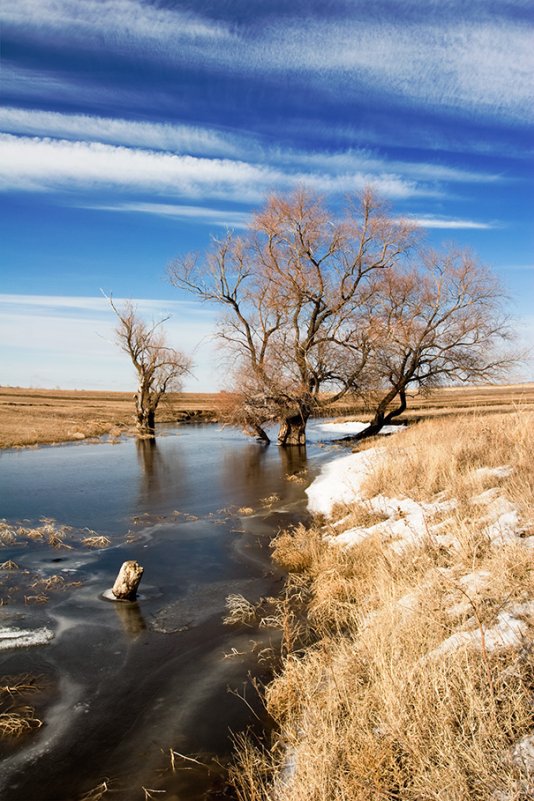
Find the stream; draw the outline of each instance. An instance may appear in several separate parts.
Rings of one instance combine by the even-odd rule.
[[[5,535],[0,548],[0,677],[35,676],[37,691],[11,700],[11,709],[30,704],[43,725],[17,738],[0,738],[0,797],[5,801],[73,801],[87,799],[194,801],[232,797],[225,783],[225,766],[232,750],[231,732],[268,725],[249,676],[266,679],[256,653],[277,642],[277,630],[223,625],[226,596],[238,592],[253,602],[278,592],[283,578],[270,561],[268,543],[278,531],[307,516],[304,490],[332,450],[318,445],[324,435],[315,421],[306,448],[265,447],[245,438],[240,432],[212,424],[160,427],[156,443],[125,438],[116,442],[82,443],[2,452],[0,456],[0,517],[31,532],[14,538]],[[136,603],[110,602],[102,594],[111,587],[123,560],[136,559],[145,569]],[[43,517],[70,527],[62,542],[50,542],[38,533]],[[86,547],[81,540],[97,535],[109,538],[107,547]]]

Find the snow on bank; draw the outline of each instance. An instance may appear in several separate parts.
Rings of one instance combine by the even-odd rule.
[[[534,602],[530,601],[523,604],[517,604],[506,610],[502,610],[497,617],[497,621],[493,626],[483,629],[479,626],[475,629],[457,632],[446,639],[435,649],[428,654],[429,657],[437,657],[455,650],[463,646],[473,646],[480,649],[484,646],[487,651],[493,651],[497,649],[509,647],[519,648],[528,634],[529,625],[526,619],[534,614]]]
[[[351,546],[374,534],[380,534],[385,540],[390,542],[393,549],[399,551],[419,541],[429,533],[429,523],[435,515],[454,509],[455,501],[450,500],[421,503],[408,498],[392,498],[381,494],[365,500],[366,507],[384,517],[384,521],[378,523],[370,527],[357,527],[346,530],[331,540],[338,545]],[[325,466],[320,474],[306,491],[308,495],[308,507],[311,512],[329,516],[336,504],[349,504],[364,500],[362,486],[372,466],[383,457],[384,449],[375,447],[336,459]]]
[[[326,464],[322,469],[321,473],[306,490],[308,497],[308,507],[311,512],[318,514],[330,515],[335,504],[355,502],[362,497],[361,490],[362,485],[369,471],[371,463],[376,457],[378,448],[372,448],[355,454],[350,454],[336,459]]]
[[[306,491],[308,495],[308,507],[311,512],[330,516],[336,504],[364,503],[366,508],[384,519],[370,526],[358,526],[343,530],[346,518],[332,524],[323,536],[334,546],[349,548],[372,536],[379,536],[382,542],[394,552],[401,553],[407,548],[421,544],[430,538],[441,547],[453,551],[462,547],[452,530],[442,532],[457,504],[456,498],[445,498],[443,493],[431,502],[418,502],[408,497],[396,498],[380,495],[366,498],[363,492],[363,484],[373,466],[384,457],[385,449],[379,446],[338,458],[325,465],[321,473]],[[475,621],[466,622],[470,629],[456,632],[442,642],[429,656],[440,656],[464,646],[483,648],[489,651],[505,647],[519,647],[534,624],[534,600],[522,604],[510,605],[500,610],[494,625],[482,631]],[[471,498],[471,503],[482,507],[480,513],[481,529],[492,546],[498,547],[513,541],[532,548],[534,538],[521,539],[520,516],[514,505],[501,494],[497,486]],[[492,580],[488,571],[480,570],[456,578],[463,595],[477,596]],[[512,469],[508,464],[495,468],[482,468],[475,472],[481,477],[501,479],[510,475]],[[469,613],[470,601],[455,598],[453,593],[450,599],[450,615]],[[332,534],[332,529],[339,529],[340,533]]]
[[[350,421],[346,422],[328,422],[317,425],[316,428],[327,433],[340,433],[348,436],[358,434],[367,428],[369,424],[364,422],[356,421]],[[395,433],[404,428],[404,425],[386,425],[378,432],[382,435],[387,435]]]

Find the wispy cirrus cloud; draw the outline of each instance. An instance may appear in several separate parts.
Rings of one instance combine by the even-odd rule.
[[[409,221],[419,227],[430,229],[457,230],[487,230],[501,227],[498,223],[477,221],[465,219],[459,219],[440,217],[429,215],[416,216],[408,215]]]
[[[105,205],[93,205],[84,207],[98,210],[114,212],[147,214],[183,220],[193,220],[198,223],[202,223],[232,229],[243,229],[247,227],[250,221],[251,215],[244,212],[220,209],[202,206],[195,206],[179,204],[155,203],[151,202],[137,203],[131,202]]]
[[[114,319],[108,299],[103,295],[91,296],[35,295],[0,293],[0,306],[3,310],[34,311],[38,306],[40,314],[82,313],[101,314]],[[205,306],[200,305],[194,300],[130,298],[113,297],[114,303],[120,306],[127,302],[132,302],[140,313],[155,316],[172,314],[188,316],[193,313],[212,319],[212,312]]]
[[[263,59],[274,68],[313,74],[330,87],[338,79],[345,96],[379,90],[397,99],[438,108],[442,111],[460,110],[469,114],[507,115],[524,122],[533,118],[533,81],[534,63],[530,32],[525,26],[506,20],[495,22],[486,20],[465,22],[449,19],[435,24],[424,22],[395,24],[378,20],[312,20],[303,31],[280,24],[270,28],[267,40],[258,44]]]
[[[44,28],[57,34],[67,30],[71,41],[78,36],[86,44],[87,37],[108,40],[116,45],[128,39],[144,42],[177,44],[182,41],[212,41],[231,38],[231,31],[220,23],[185,9],[167,8],[138,0],[82,0],[46,0],[17,0],[17,3],[5,4],[1,14],[4,24],[42,32]]]
[[[0,149],[3,164],[0,176],[0,188],[36,191],[107,187],[128,191],[149,191],[177,196],[200,197],[206,195],[223,198],[239,196],[245,200],[256,200],[260,189],[283,177],[267,169],[244,162],[225,159],[211,159],[87,142],[21,137],[4,135],[0,137]]]
[[[70,114],[34,109],[25,109],[14,107],[2,107],[0,111],[0,130],[15,134],[28,134],[41,137],[53,137],[107,143],[197,154],[222,155],[236,157],[250,145],[244,136],[240,137],[235,134],[224,134],[206,127],[141,121],[85,114]]]
[[[42,138],[56,137],[159,150],[176,154],[221,156],[239,160],[249,160],[292,172],[298,169],[331,175],[340,175],[353,173],[398,175],[404,179],[431,182],[494,182],[502,179],[500,175],[437,164],[380,158],[372,149],[350,148],[336,151],[305,151],[265,144],[260,137],[241,132],[219,131],[209,127],[152,122],[85,114],[71,114],[13,107],[5,107],[0,110],[0,130],[14,134],[30,134]]]
[[[385,196],[399,198],[435,195],[435,191],[390,172],[374,173],[352,170],[336,174],[298,170],[293,172],[272,166],[237,160],[198,157],[97,143],[22,137],[6,134],[0,136],[0,154],[2,158],[2,170],[0,174],[0,188],[24,191],[71,191],[75,189],[113,188],[118,191],[164,194],[170,197],[184,197],[195,199],[209,197],[245,203],[257,203],[267,192],[304,184],[320,191],[331,193],[358,191],[370,182]]]
[[[209,15],[137,0],[40,0],[20,0],[5,6],[2,14],[5,25],[30,31],[36,37],[79,42],[83,47],[103,45],[119,58],[134,52],[148,59],[209,69],[214,73],[238,74],[258,77],[280,74],[299,76],[330,97],[342,98],[384,95],[394,101],[447,113],[505,118],[522,123],[532,120],[534,113],[534,63],[530,28],[499,5],[472,13],[462,3],[425,3],[425,14],[399,13],[397,3],[387,3],[373,15],[361,5],[353,9],[350,4],[326,15],[317,7],[310,7],[309,15],[260,16],[257,25],[251,15],[230,25]]]

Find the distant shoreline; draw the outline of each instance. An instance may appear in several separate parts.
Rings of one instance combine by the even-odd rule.
[[[38,446],[97,439],[106,436],[117,438],[122,435],[135,433],[133,415],[133,393],[84,390],[59,390],[0,387],[0,449]],[[409,399],[408,409],[398,422],[465,412],[494,413],[534,407],[534,383],[520,384],[441,388],[428,396],[416,395]],[[178,393],[170,395],[159,405],[157,423],[219,422],[226,396],[224,392],[214,393]],[[341,401],[328,409],[328,416],[366,418],[366,409],[363,400],[356,398]]]

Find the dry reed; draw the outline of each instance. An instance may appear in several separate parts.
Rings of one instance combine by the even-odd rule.
[[[265,693],[265,706],[277,725],[269,748],[241,736],[238,743],[239,760],[232,775],[239,801],[524,801],[534,793],[534,765],[517,758],[518,742],[532,735],[534,573],[528,540],[533,528],[534,490],[530,457],[534,447],[534,415],[518,413],[423,423],[381,445],[365,486],[369,497],[379,493],[428,501],[446,497],[458,502],[440,518],[441,542],[431,533],[397,552],[385,538],[375,533],[350,548],[339,548],[323,535],[355,526],[370,527],[375,521],[365,504],[337,510],[341,522],[307,530],[303,526],[281,533],[273,543],[274,558],[292,572],[272,622],[283,628],[282,666]],[[489,511],[495,497],[517,512],[519,537],[493,538],[487,533]],[[513,610],[516,632],[505,630],[500,642],[494,634],[504,613]]]

